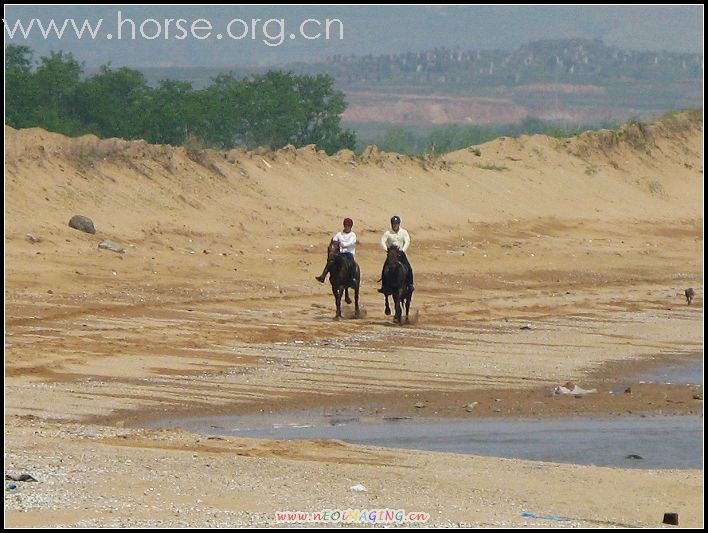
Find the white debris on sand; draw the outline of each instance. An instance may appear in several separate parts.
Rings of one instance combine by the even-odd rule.
[[[586,390],[571,382],[567,382],[564,386],[556,386],[553,390],[553,394],[558,395],[581,395],[593,393],[597,393],[597,389],[592,389]]]

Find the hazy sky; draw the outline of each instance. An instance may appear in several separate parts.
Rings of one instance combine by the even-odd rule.
[[[514,49],[532,40],[576,37],[601,39],[605,44],[633,50],[660,50],[703,53],[703,5],[663,6],[360,6],[124,6],[27,6],[5,6],[5,44],[27,45],[35,51],[35,59],[56,49],[71,52],[89,68],[110,62],[115,66],[252,66],[276,65],[296,61],[314,61],[335,54],[376,54],[423,50],[439,47],[470,49]],[[52,19],[58,28],[65,27],[63,37],[41,35],[40,26],[46,30]],[[85,26],[83,38],[77,39],[70,18],[80,30],[85,20],[96,33],[93,39]],[[329,24],[329,40],[325,33],[327,19],[337,19]]]

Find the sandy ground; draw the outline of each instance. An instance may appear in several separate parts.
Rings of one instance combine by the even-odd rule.
[[[664,512],[679,512],[681,527],[703,526],[703,470],[628,470],[354,446],[335,441],[285,442],[201,436],[184,431],[139,429],[145,421],[192,415],[285,412],[306,408],[318,412],[454,417],[702,413],[702,386],[636,383],[627,377],[640,370],[703,354],[703,289],[702,117],[679,116],[648,128],[590,134],[569,140],[534,137],[502,139],[440,158],[419,160],[370,150],[361,159],[344,152],[330,158],[309,148],[272,153],[192,151],[117,140],[69,139],[39,130],[6,130],[5,215],[5,470],[31,473],[40,481],[5,490],[5,526],[133,526],[200,527],[275,525],[276,510],[395,509],[430,513],[428,525],[494,527],[660,527]],[[376,282],[383,257],[377,241],[391,214],[398,214],[414,239],[410,255],[417,281],[410,323],[397,327],[385,316]],[[364,318],[335,321],[331,292],[313,279],[324,265],[324,246],[346,215],[356,220]],[[551,396],[549,390],[570,381],[599,392],[580,398]],[[94,236],[66,226],[73,214],[90,215],[98,229]],[[121,244],[124,255],[96,248],[104,238]],[[698,295],[689,307],[682,294],[690,286]],[[631,394],[608,394],[616,386],[631,386]],[[367,492],[349,490],[361,482]]]

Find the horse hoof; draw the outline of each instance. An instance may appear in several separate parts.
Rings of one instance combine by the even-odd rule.
[[[345,298],[346,305],[347,304],[351,304],[352,302],[353,301],[349,298]]]
[[[340,316],[336,316],[332,319],[335,321],[340,321],[341,319],[341,317]]]
[[[385,313],[387,316],[391,315],[391,311],[390,309],[386,309],[385,312]]]

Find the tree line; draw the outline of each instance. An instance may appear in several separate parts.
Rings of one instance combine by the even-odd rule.
[[[297,147],[313,144],[331,154],[343,148],[354,149],[356,142],[355,132],[341,127],[340,116],[346,108],[344,94],[333,87],[333,79],[328,75],[298,75],[291,72],[273,71],[238,80],[233,74],[218,74],[207,87],[195,90],[189,82],[165,79],[150,87],[141,72],[126,67],[112,68],[110,64],[101,66],[99,72],[90,76],[84,76],[84,65],[78,62],[71,53],[52,52],[35,63],[30,47],[11,45],[5,48],[5,110],[6,124],[16,128],[40,127],[70,136],[93,134],[103,138],[143,139],[151,143],[182,145],[190,139],[205,147],[224,149],[266,146],[277,149],[291,143]]]
[[[690,81],[696,83],[701,81],[703,72],[703,54],[660,51],[629,51],[605,45],[601,40],[577,39],[536,40],[515,50],[467,50],[440,48],[426,51],[395,54],[352,56],[336,55],[318,63],[296,63],[290,66],[297,72],[310,73],[326,73],[338,80],[350,84],[407,86],[432,85],[436,87],[480,87],[504,85],[511,86],[538,83],[557,83],[609,85],[635,82],[665,84]]]
[[[571,125],[540,119],[536,117],[528,117],[521,122],[509,124],[463,125],[452,124],[440,129],[428,129],[411,126],[400,126],[359,133],[357,143],[357,152],[361,151],[366,144],[376,144],[382,151],[411,155],[442,154],[487,142],[503,136],[516,137],[522,135],[542,134],[557,138],[564,138],[574,136],[585,131],[616,127],[616,123],[606,122],[598,124],[583,124]]]

